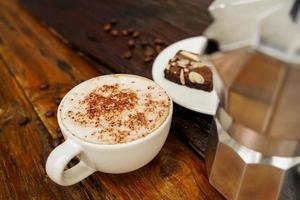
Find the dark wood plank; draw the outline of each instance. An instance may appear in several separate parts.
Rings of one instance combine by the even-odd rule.
[[[207,11],[210,1],[186,1],[178,0],[157,2],[155,1],[141,1],[137,2],[131,1],[111,0],[100,1],[94,0],[90,1],[78,0],[74,1],[66,0],[21,0],[22,4],[28,8],[43,21],[52,27],[72,44],[85,53],[94,57],[106,64],[117,72],[129,73],[133,73],[151,77],[151,64],[143,64],[143,54],[139,48],[135,53],[133,59],[129,61],[122,58],[123,53],[127,48],[127,38],[121,37],[114,38],[107,34],[102,30],[102,26],[112,18],[118,19],[117,29],[119,29],[131,27],[141,32],[143,38],[150,39],[157,37],[164,39],[169,43],[182,39],[193,36],[201,35],[203,30],[211,21]],[[90,41],[91,36],[95,39]]]
[[[103,31],[101,27],[111,19],[118,19],[117,29],[127,28],[131,27],[141,32],[141,38],[151,41],[157,37],[161,38],[169,44],[178,40],[203,34],[201,33],[211,21],[208,13],[207,8],[211,1],[198,1],[194,0],[190,1],[179,0],[157,1],[148,1],[144,0],[138,1],[105,0],[101,1],[93,0],[90,1],[80,0],[73,1],[69,0],[21,0],[22,5],[26,6],[32,13],[56,31],[63,40],[68,42],[73,48],[78,49],[86,55],[109,68],[114,72],[121,73],[129,73],[142,75],[151,78],[151,63],[144,63],[143,50],[141,47],[135,48],[133,58],[129,60],[124,59],[122,56],[127,49],[127,43],[128,37],[113,37]],[[212,117],[190,111],[179,106],[175,106],[175,110],[173,127],[180,136],[198,150],[202,156],[206,146]]]
[[[44,168],[45,161],[52,148],[49,144],[49,134],[35,113],[31,105],[14,79],[1,59],[0,59],[0,147],[0,199],[86,199],[89,197],[80,184],[65,188],[59,187],[47,178]],[[23,117],[28,117],[30,122],[22,126],[18,124]]]
[[[81,81],[100,74],[80,56],[72,51],[50,33],[46,28],[42,26],[13,1],[6,1],[2,0],[0,3],[0,36],[1,40],[0,49],[0,54],[9,69],[23,90],[26,97],[32,104],[34,109],[45,126],[47,130],[51,133],[50,138],[57,139],[57,125],[55,117],[49,118],[45,117],[44,113],[48,110],[55,111],[57,107],[54,103],[55,98],[62,95],[73,86]],[[148,165],[139,170],[131,173],[119,175],[113,175],[97,172],[75,187],[81,187],[80,194],[87,194],[90,199],[139,199],[143,197],[146,199],[223,199],[219,193],[209,184],[206,176],[204,162],[197,155],[171,134],[159,155]],[[49,82],[50,88],[46,90],[40,90],[39,85],[44,82]],[[51,182],[44,174],[44,179],[40,179],[41,184],[45,182]],[[43,166],[45,162],[46,157],[39,164]],[[64,195],[58,195],[57,198],[64,198]],[[64,199],[77,199],[72,196]],[[20,159],[17,154],[14,158],[15,160]],[[49,150],[44,150],[47,157]],[[42,141],[39,145],[46,145]],[[44,171],[44,166],[39,169]],[[13,190],[8,193],[12,195]],[[32,176],[37,176],[33,172]],[[62,189],[62,187],[57,186],[57,188]],[[99,65],[100,69],[104,66]]]

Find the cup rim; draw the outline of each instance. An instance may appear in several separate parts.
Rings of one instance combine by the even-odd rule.
[[[148,78],[137,75],[129,74],[106,74],[108,75],[103,75],[91,78],[75,86],[70,90],[66,93],[58,107],[57,112],[57,118],[58,124],[63,134],[65,134],[68,136],[66,139],[70,138],[75,141],[81,143],[91,146],[101,148],[107,148],[114,149],[122,147],[127,147],[136,145],[141,143],[152,138],[160,132],[167,124],[171,122],[171,120],[173,112],[173,102],[171,98],[167,92],[159,85],[152,80]],[[62,121],[61,117],[61,113],[60,111],[63,100],[70,92],[78,87],[78,86],[87,81],[101,77],[106,77],[109,76],[127,76],[145,79],[154,83],[164,91],[165,91],[170,101],[169,110],[169,112],[163,123],[160,124],[160,126],[150,133],[148,134],[144,137],[131,141],[123,143],[109,144],[99,144],[86,141],[79,138],[73,135],[71,131],[66,127]]]

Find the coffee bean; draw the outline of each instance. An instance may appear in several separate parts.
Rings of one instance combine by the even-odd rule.
[[[149,44],[148,41],[144,40],[141,40],[141,46],[145,47]]]
[[[61,133],[61,129],[58,127],[57,126],[56,131],[57,133]]]
[[[123,56],[125,59],[131,59],[132,58],[132,54],[131,51],[126,51]]]
[[[110,34],[115,37],[117,37],[119,33],[119,31],[115,29],[111,30]]]
[[[56,147],[62,142],[58,139],[52,139],[51,141],[51,145],[52,147]]]
[[[148,47],[144,50],[144,56],[146,57],[150,57],[154,55],[155,53],[156,52],[152,49],[154,48]]]
[[[160,53],[162,49],[162,46],[160,45],[156,45],[155,47],[155,51],[158,53]]]
[[[131,49],[132,48],[135,46],[135,40],[131,39],[129,40],[128,41],[128,45]]]
[[[58,105],[59,105],[62,99],[59,97],[58,96],[55,100],[55,104]]]
[[[162,40],[163,39],[158,38],[157,38],[154,40],[155,44],[162,45],[166,43]]]
[[[54,112],[52,111],[47,111],[46,113],[45,111],[45,116],[48,117],[53,117],[54,116]]]
[[[134,38],[138,38],[140,35],[141,34],[137,31],[134,31],[132,34],[133,39]]]
[[[108,32],[112,29],[112,25],[110,24],[106,24],[103,26],[103,30],[106,32]]]
[[[147,57],[144,57],[144,62],[147,63],[151,62],[153,59],[153,58],[149,56],[145,56]]]
[[[134,29],[133,28],[129,28],[128,30],[128,34],[132,34],[134,31]]]
[[[111,19],[110,22],[110,24],[115,25],[117,24],[117,20],[115,19]]]
[[[59,139],[63,139],[63,136],[60,128],[58,127],[56,130],[57,135]]]
[[[61,132],[60,134],[59,132],[58,137],[62,142],[64,139],[64,138]]]
[[[30,121],[31,120],[27,117],[21,117],[18,122],[19,125],[22,126],[23,126],[29,123]]]
[[[49,88],[49,84],[47,83],[44,83],[40,84],[39,88],[42,90],[45,90]]]
[[[124,29],[124,30],[121,31],[121,32],[123,36],[128,36],[128,31]]]

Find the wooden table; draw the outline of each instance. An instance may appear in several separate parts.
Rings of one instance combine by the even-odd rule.
[[[126,67],[130,65],[137,66],[138,60],[125,61],[119,57],[117,48],[108,48],[107,43],[100,44],[96,47],[88,46],[98,53],[100,58],[94,56],[95,52],[83,48],[85,40],[80,41],[83,46],[77,45],[77,50],[67,45],[54,33],[47,26],[43,25],[15,0],[0,0],[0,185],[0,199],[214,199],[224,199],[209,183],[206,176],[204,160],[195,153],[184,141],[193,141],[204,150],[206,143],[198,139],[207,137],[208,130],[204,130],[201,126],[209,128],[210,116],[193,113],[178,106],[175,109],[175,118],[171,132],[161,152],[150,164],[134,172],[120,175],[113,175],[97,172],[83,181],[73,186],[65,187],[57,185],[48,178],[44,168],[47,157],[53,148],[60,142],[55,116],[45,116],[46,111],[55,112],[57,108],[56,99],[63,96],[69,89],[86,79],[103,74],[119,72],[135,73],[148,76],[152,66],[140,64],[141,69]],[[190,37],[183,32],[173,33],[179,30],[175,28],[163,34],[166,38],[170,34],[170,42],[185,37]],[[34,4],[35,1],[22,1],[30,8],[38,8],[41,4]],[[195,31],[190,33],[195,35],[201,32],[201,28],[195,27]],[[49,88],[40,89],[42,83],[49,83]],[[190,124],[185,117],[192,113]],[[65,4],[58,5],[61,9],[70,1],[64,0]],[[24,122],[24,117],[30,119],[28,123]],[[58,17],[59,12],[50,14]],[[66,27],[70,34],[74,32]],[[173,14],[169,13],[168,17],[171,18]],[[192,14],[198,14],[195,9]],[[107,14],[106,19],[113,14]],[[154,20],[159,24],[159,18]],[[61,23],[66,19],[60,18]],[[102,30],[100,24],[99,26],[100,33]],[[43,14],[49,15],[50,11]],[[189,140],[181,140],[187,137]],[[190,140],[194,137],[198,140]],[[149,17],[151,17],[150,6]],[[138,19],[141,24],[142,19]],[[209,5],[206,1],[205,6]]]

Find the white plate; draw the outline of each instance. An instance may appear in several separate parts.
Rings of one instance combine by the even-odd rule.
[[[164,78],[164,74],[163,72],[169,60],[176,54],[178,50],[185,50],[196,53],[201,53],[204,49],[208,40],[204,37],[200,36],[182,40],[175,43],[171,45],[166,48],[158,55],[153,64],[152,73],[153,78],[155,82],[165,89],[174,102],[188,109],[202,113],[213,115],[215,114],[217,107],[219,103],[219,99],[216,90],[216,83],[218,84],[220,83],[216,74],[213,69],[214,88],[211,92],[207,92],[191,88],[174,83]]]

